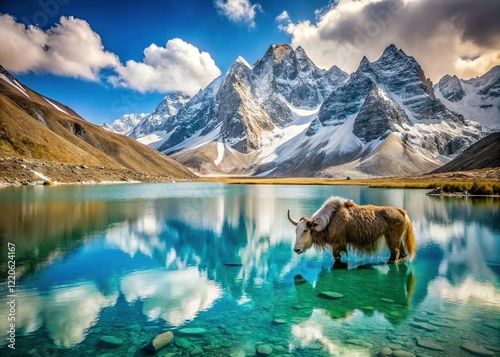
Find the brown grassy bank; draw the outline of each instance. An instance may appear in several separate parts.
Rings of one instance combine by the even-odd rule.
[[[446,192],[460,192],[467,191],[471,194],[500,194],[500,168],[489,168],[469,171],[421,175],[417,176],[407,176],[351,179],[343,178],[268,178],[246,177],[203,177],[199,180],[206,182],[220,182],[230,184],[270,184],[293,185],[362,185],[371,187],[388,188],[406,188],[429,189],[440,187]]]

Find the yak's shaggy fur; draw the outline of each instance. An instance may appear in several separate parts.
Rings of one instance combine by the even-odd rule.
[[[376,252],[378,246],[377,241],[384,238],[391,253],[389,262],[401,261],[406,259],[405,246],[411,261],[415,255],[415,242],[411,222],[405,210],[388,206],[358,205],[352,201],[337,197],[331,197],[323,205],[311,218],[303,217],[296,223],[287,212],[291,222],[297,226],[294,251],[300,254],[312,246],[323,248],[330,246],[335,259],[339,261],[341,252],[347,252],[347,246],[350,245],[358,250],[370,253]]]

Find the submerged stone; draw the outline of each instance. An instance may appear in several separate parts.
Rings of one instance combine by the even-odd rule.
[[[99,340],[99,345],[103,347],[110,348],[114,348],[120,346],[124,343],[121,339],[117,338],[116,337],[107,335],[108,336],[102,336]]]
[[[430,324],[422,322],[412,322],[411,321],[410,326],[414,327],[428,331],[434,331],[438,330],[438,328]]]
[[[470,342],[464,342],[460,347],[464,350],[479,356],[493,356],[494,352],[491,351],[482,346],[477,345]]]
[[[429,319],[424,317],[419,316],[415,316],[413,317],[415,321],[422,322],[429,322]]]
[[[343,296],[342,294],[335,292],[330,291],[326,291],[324,292],[320,292],[317,296],[321,298],[333,300],[342,298]]]
[[[279,319],[274,319],[273,322],[273,324],[278,325],[285,324],[286,322],[286,320],[282,319],[281,319],[277,318]]]
[[[431,341],[427,340],[417,337],[416,342],[417,340],[417,345],[424,348],[437,351],[443,351],[444,349],[443,347]]]
[[[167,331],[158,335],[155,337],[145,346],[142,349],[147,351],[151,353],[155,353],[161,349],[166,346],[173,340],[174,336],[172,332],[171,331]]]
[[[180,335],[193,336],[202,336],[208,332],[205,328],[184,328],[177,330],[177,333]]]
[[[393,350],[391,357],[416,357],[416,355],[410,352],[403,350],[395,350],[394,352]]]
[[[174,344],[178,347],[185,349],[189,349],[192,345],[190,341],[185,338],[179,337],[177,339],[176,337]]]
[[[167,331],[158,335],[152,340],[152,344],[156,350],[158,350],[162,348],[168,344],[173,340],[174,336],[172,332],[171,331]]]
[[[445,327],[455,327],[456,325],[457,324],[453,322],[448,320],[440,320],[432,319],[434,320],[430,320],[429,323],[436,326]]]
[[[387,357],[392,355],[392,349],[388,347],[384,347],[383,349],[378,352],[377,357]]]
[[[372,348],[373,346],[373,345],[363,340],[359,339],[348,339],[346,342],[349,344],[363,347]]]
[[[388,298],[383,297],[385,298],[380,298],[380,301],[388,303],[394,303],[395,301],[395,300]]]
[[[257,356],[268,356],[272,354],[273,350],[271,346],[266,344],[262,344],[264,345],[258,345],[256,348],[256,352]]]

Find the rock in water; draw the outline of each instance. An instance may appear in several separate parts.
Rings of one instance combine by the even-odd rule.
[[[416,357],[416,355],[410,352],[402,350],[396,350],[392,353],[391,357]]]
[[[206,329],[202,328],[182,328],[184,329],[180,329],[177,331],[179,335],[192,336],[202,336],[208,332]]]
[[[380,301],[388,303],[392,303],[396,302],[392,299],[383,297],[384,298],[380,298]]]
[[[268,356],[272,354],[273,350],[271,346],[266,344],[262,345],[257,346],[256,351],[257,356]]]
[[[185,338],[179,337],[180,338],[176,338],[174,343],[175,343],[176,346],[185,349],[189,349],[192,345],[190,341]]]
[[[461,345],[462,349],[479,356],[493,356],[495,352],[490,351],[483,347],[478,345],[476,345],[470,342],[466,342]]]
[[[417,340],[417,345],[424,348],[437,351],[443,351],[444,349],[443,347],[431,341],[427,340],[417,337],[416,342]]]
[[[326,291],[318,294],[318,298],[319,297],[326,299],[334,300],[335,299],[339,299],[343,297],[343,295],[339,293],[336,292]]]
[[[123,341],[113,336],[102,336],[99,340],[99,345],[103,347],[110,348],[114,348],[122,345],[123,343]]]
[[[348,339],[346,342],[349,344],[363,347],[372,348],[373,346],[373,345],[365,341],[358,339],[351,338],[353,339]]]
[[[452,328],[456,326],[456,323],[453,322],[448,320],[440,320],[435,319],[428,321],[431,324],[436,326],[445,327],[452,327]]]
[[[438,330],[438,328],[430,324],[422,322],[412,322],[409,324],[413,327],[414,327],[428,331],[434,331]]]
[[[153,337],[152,341],[142,348],[145,350],[152,353],[155,353],[161,349],[166,346],[173,340],[174,336],[172,332],[171,331],[167,331],[158,335],[154,338]]]
[[[377,355],[377,357],[387,357],[391,355],[392,355],[393,352],[391,348],[387,347],[384,347]]]

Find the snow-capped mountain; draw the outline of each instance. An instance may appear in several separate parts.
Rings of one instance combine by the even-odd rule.
[[[150,114],[143,113],[137,114],[131,113],[133,114],[125,114],[120,118],[115,120],[110,124],[104,123],[103,126],[106,130],[120,134],[129,136],[136,127],[141,121],[144,118]]]
[[[436,95],[447,107],[456,112],[462,114],[465,118],[476,121],[482,125],[483,129],[490,131],[496,131],[500,130],[500,66],[496,66],[482,76],[467,80],[459,79],[458,77],[446,75],[435,86]]]
[[[288,45],[271,45],[263,58],[257,61],[254,66],[249,65],[243,58],[239,57],[224,77],[217,79],[196,95],[179,112],[172,124],[166,130],[168,136],[159,150],[169,154],[197,146],[199,142],[218,140],[243,154],[248,154],[261,148],[261,138],[263,133],[271,131],[275,128],[284,128],[297,117],[289,107],[305,108],[318,107],[331,91],[347,79],[348,75],[335,66],[328,71],[317,68],[300,47],[294,50]]]
[[[130,135],[132,137],[136,139],[155,132],[164,130],[168,120],[177,114],[180,108],[181,108],[189,101],[190,97],[180,92],[173,92],[162,100],[154,111],[150,114],[144,117],[142,121],[136,125]]]
[[[154,133],[144,131],[140,141],[147,143],[203,174],[218,173],[281,176],[345,176],[414,174],[430,171],[442,165],[485,134],[478,122],[488,122],[448,105],[449,99],[456,100],[462,95],[456,83],[463,88],[462,102],[474,87],[477,97],[498,99],[500,74],[492,70],[483,77],[467,81],[455,79],[434,87],[416,60],[393,45],[388,46],[379,59],[373,62],[364,57],[357,70],[349,76],[335,66],[328,70],[317,68],[300,46],[294,50],[288,45],[272,45],[252,67],[240,56],[225,75],[218,78],[179,108],[177,114],[163,117],[161,131],[156,126]],[[500,117],[491,116],[487,130],[499,125]]]

